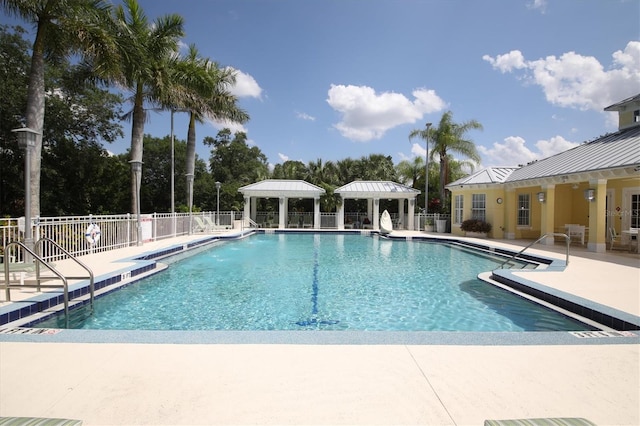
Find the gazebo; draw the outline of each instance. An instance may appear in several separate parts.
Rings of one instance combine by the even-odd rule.
[[[288,209],[288,200],[291,198],[306,199],[314,199],[314,205],[313,222],[312,227],[316,229],[320,229],[320,196],[325,193],[325,190],[317,186],[302,180],[287,180],[269,179],[241,187],[237,190],[244,195],[244,217],[249,217],[256,222],[257,208],[257,199],[262,198],[274,198],[279,200],[278,228],[282,229],[287,227]]]
[[[375,231],[379,229],[379,223],[380,213],[379,208],[381,199],[398,200],[399,223],[396,225],[400,228],[405,228],[404,220],[405,200],[407,201],[408,207],[408,216],[406,225],[406,229],[413,229],[414,225],[415,204],[416,198],[421,192],[413,188],[397,183],[389,181],[354,181],[335,190],[334,192],[340,195],[343,200],[350,199],[367,199],[367,215],[373,218],[372,227]],[[345,229],[344,216],[344,210],[345,202],[340,205],[338,212],[338,229]]]

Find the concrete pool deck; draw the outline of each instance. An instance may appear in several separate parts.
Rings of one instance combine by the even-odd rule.
[[[600,425],[640,425],[640,345],[637,337],[568,337],[560,343],[538,344],[536,333],[516,333],[522,336],[533,335],[534,343],[505,344],[497,337],[482,332],[485,343],[464,342],[464,334],[454,345],[444,344],[435,332],[433,343],[415,344],[314,344],[312,340],[302,344],[169,343],[164,341],[139,343],[114,335],[109,343],[85,343],[68,339],[55,342],[47,336],[0,335],[0,416],[29,416],[83,419],[85,425],[163,424],[384,424],[481,425],[485,419],[548,417],[584,417]],[[572,245],[569,265],[564,272],[548,271],[533,274],[544,284],[635,316],[640,316],[640,259],[636,253],[591,253]],[[99,275],[124,268],[121,260],[176,244],[187,244],[203,235],[167,240],[81,258]],[[536,245],[532,253],[563,259],[564,247]],[[518,242],[484,240],[491,245],[517,246]],[[66,330],[52,337],[65,336]]]

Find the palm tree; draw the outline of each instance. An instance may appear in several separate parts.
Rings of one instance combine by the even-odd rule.
[[[141,168],[143,157],[143,139],[146,114],[145,105],[150,104],[154,105],[161,104],[161,100],[169,98],[168,91],[173,87],[170,83],[170,70],[177,59],[175,52],[177,51],[179,38],[183,36],[183,18],[176,14],[165,15],[156,19],[153,23],[149,22],[144,12],[139,6],[136,0],[124,0],[124,5],[120,5],[115,11],[116,33],[119,52],[121,59],[120,67],[112,77],[122,88],[130,92],[130,99],[133,105],[132,110],[125,116],[132,120],[132,129],[130,155],[132,168],[131,191],[131,205],[132,211],[139,214],[139,192],[141,181],[141,172],[136,174],[136,166]]]
[[[406,185],[413,185],[413,188],[416,188],[416,183],[419,178],[424,172],[425,168],[424,163],[424,158],[417,156],[413,158],[413,161],[405,160],[402,161],[396,165],[396,173],[399,179],[399,183]]]
[[[40,185],[42,142],[42,133],[45,114],[45,87],[44,80],[46,60],[54,61],[78,53],[82,59],[101,57],[103,66],[94,71],[104,71],[107,64],[113,64],[113,57],[107,60],[108,56],[114,53],[113,39],[109,37],[110,14],[111,8],[108,1],[100,0],[0,0],[0,7],[10,15],[18,17],[35,26],[36,32],[33,44],[31,68],[30,67],[25,120],[25,125],[38,133],[31,157],[31,186],[30,190],[31,208],[30,217],[38,217],[40,212]]]
[[[466,139],[465,134],[470,130],[474,129],[483,130],[482,124],[475,120],[470,120],[460,124],[453,122],[451,111],[447,111],[442,117],[437,128],[419,129],[412,130],[409,135],[409,140],[418,137],[428,142],[433,141],[435,145],[428,155],[432,161],[438,155],[440,163],[440,198],[442,202],[446,203],[447,197],[445,187],[451,180],[449,163],[451,159],[448,153],[452,152],[466,157],[479,164],[481,160],[475,145],[472,140]]]
[[[174,85],[172,89],[167,91],[167,98],[162,101],[169,109],[187,111],[190,115],[187,140],[186,172],[188,181],[194,175],[196,152],[196,122],[202,123],[205,118],[229,121],[239,123],[245,123],[249,118],[248,114],[237,106],[237,98],[228,91],[235,82],[235,71],[230,68],[221,69],[217,64],[201,57],[195,45],[191,44],[189,48],[188,54],[174,63],[174,67],[171,71],[170,84]],[[189,184],[188,204],[191,205],[192,194]]]

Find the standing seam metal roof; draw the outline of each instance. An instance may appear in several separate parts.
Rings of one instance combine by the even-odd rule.
[[[389,181],[354,181],[335,190],[334,192],[344,196],[371,196],[375,194],[387,196],[395,195],[397,197],[407,198],[416,196],[421,193],[419,190],[397,183]]]

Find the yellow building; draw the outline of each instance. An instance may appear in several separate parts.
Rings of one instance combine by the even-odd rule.
[[[605,111],[617,111],[619,115],[619,127],[618,131],[584,143],[572,149],[520,167],[490,167],[451,183],[447,187],[451,192],[452,234],[465,235],[460,226],[463,220],[474,218],[482,219],[493,225],[489,237],[511,239],[534,239],[548,233],[565,232],[567,224],[575,225],[583,231],[584,243],[590,251],[605,252],[613,232],[624,239],[637,238],[630,235],[628,230],[640,227],[640,94],[605,108]],[[553,238],[545,238],[546,244],[553,244]]]

